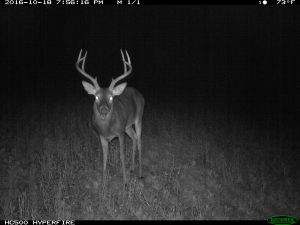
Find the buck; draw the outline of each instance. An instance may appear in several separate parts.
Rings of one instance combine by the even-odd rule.
[[[112,79],[111,83],[108,88],[101,88],[97,81],[97,77],[93,77],[85,72],[85,63],[87,55],[87,50],[83,57],[81,49],[76,64],[77,70],[85,77],[89,79],[91,83],[82,80],[82,84],[87,93],[95,97],[93,108],[92,124],[99,140],[99,145],[102,145],[103,157],[103,176],[105,175],[109,148],[109,142],[116,137],[119,139],[120,147],[120,157],[122,165],[123,178],[124,184],[128,181],[125,168],[124,149],[125,132],[130,137],[133,143],[133,147],[131,169],[133,172],[135,165],[135,158],[136,148],[138,148],[139,154],[139,176],[142,177],[141,144],[142,119],[144,107],[144,99],[140,92],[131,87],[128,87],[126,82],[120,84],[116,86],[117,82],[128,76],[132,71],[132,67],[130,57],[126,50],[125,51],[127,60],[125,59],[122,49],[121,52],[122,59],[124,66],[124,73],[115,79]]]

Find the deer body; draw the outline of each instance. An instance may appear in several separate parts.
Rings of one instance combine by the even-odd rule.
[[[116,86],[116,83],[130,74],[132,70],[131,61],[126,50],[126,54],[128,61],[126,61],[123,52],[121,51],[122,58],[124,65],[124,73],[116,79],[111,82],[109,88],[100,88],[96,78],[94,78],[87,74],[84,69],[87,53],[82,57],[80,52],[78,59],[76,63],[76,67],[78,71],[92,82],[92,84],[84,81],[82,81],[83,86],[87,93],[95,96],[95,101],[93,107],[93,112],[92,123],[97,135],[103,151],[103,175],[105,174],[107,161],[109,143],[113,138],[118,137],[120,145],[120,157],[121,159],[124,183],[126,183],[127,179],[125,167],[124,150],[124,141],[125,133],[130,137],[133,143],[132,163],[131,170],[134,170],[136,148],[138,148],[139,154],[139,176],[142,177],[141,156],[141,141],[142,119],[145,101],[142,95],[135,89],[131,87],[126,87],[128,83],[122,83]]]

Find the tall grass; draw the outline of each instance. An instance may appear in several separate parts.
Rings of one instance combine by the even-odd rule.
[[[122,180],[118,146],[116,139],[110,145],[108,164],[108,174],[105,181],[102,176],[102,153],[95,136],[90,128],[91,102],[67,102],[57,102],[41,105],[35,103],[23,104],[18,111],[7,110],[2,113],[1,122],[1,182],[0,211],[1,219],[265,219],[272,214],[288,214],[299,215],[299,181],[297,161],[287,161],[289,157],[282,157],[283,153],[291,150],[282,148],[287,145],[282,138],[278,139],[271,126],[263,130],[254,121],[241,118],[238,114],[230,113],[222,108],[212,108],[204,104],[190,105],[173,102],[159,105],[149,102],[146,106],[143,122],[142,144],[143,150],[143,166],[144,180],[138,180],[134,173],[125,189]],[[129,137],[126,141],[126,162],[129,169],[131,151],[131,143]]]

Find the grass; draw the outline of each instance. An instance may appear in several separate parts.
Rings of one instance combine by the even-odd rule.
[[[296,144],[286,137],[284,133],[274,130],[267,120],[263,125],[268,129],[263,129],[254,120],[239,117],[239,114],[229,113],[223,108],[217,108],[199,105],[195,107],[177,103],[158,104],[147,102],[143,122],[142,147],[144,180],[137,179],[137,169],[124,190],[117,140],[111,141],[108,159],[108,175],[104,183],[102,175],[102,152],[90,126],[91,102],[50,102],[46,104],[28,103],[19,106],[18,109],[8,106],[2,110],[0,134],[1,172],[0,219],[70,219],[121,220],[125,219],[152,220],[162,219],[167,220],[196,219],[200,220],[215,219],[267,219],[270,215],[285,214],[300,216],[299,171],[298,158],[292,154]],[[131,143],[128,137],[126,141],[126,165],[128,170],[131,157]]]

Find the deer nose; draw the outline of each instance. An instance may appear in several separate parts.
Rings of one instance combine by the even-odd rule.
[[[109,108],[108,107],[104,105],[105,106],[101,106],[100,109],[100,114],[105,115],[107,115],[109,111]]]

